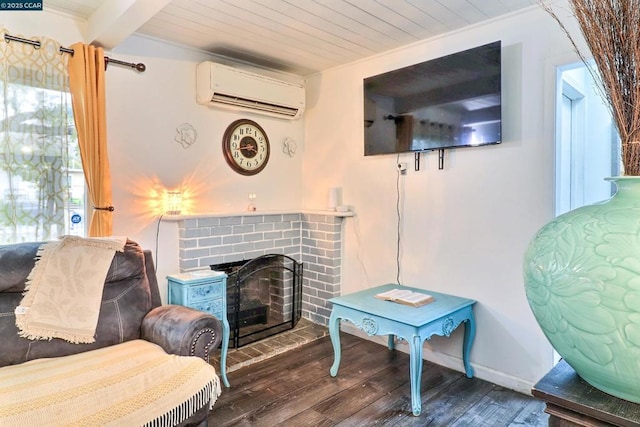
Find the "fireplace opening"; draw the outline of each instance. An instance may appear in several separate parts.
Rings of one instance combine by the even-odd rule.
[[[268,254],[249,260],[210,265],[210,269],[227,273],[227,317],[230,327],[230,345],[236,348],[294,328],[301,316],[302,310],[302,283],[303,265],[292,258],[279,254]]]

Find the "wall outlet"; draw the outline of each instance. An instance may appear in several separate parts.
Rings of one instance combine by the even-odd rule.
[[[407,170],[407,163],[403,162],[401,162],[397,164],[397,171],[402,174],[406,174]]]

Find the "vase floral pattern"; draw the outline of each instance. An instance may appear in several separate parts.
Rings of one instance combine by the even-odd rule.
[[[614,396],[640,403],[640,178],[636,177],[611,178],[619,189],[610,200],[580,208],[557,217],[538,232],[527,249],[524,260],[524,274],[526,295],[534,315],[544,333],[558,353],[570,364],[583,379],[595,387]]]

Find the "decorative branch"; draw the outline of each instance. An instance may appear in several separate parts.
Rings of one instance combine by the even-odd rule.
[[[640,0],[568,0],[571,10],[579,25],[583,36],[592,55],[595,66],[595,70],[588,58],[579,48],[573,37],[548,3],[540,0],[542,7],[556,20],[571,42],[574,48],[591,73],[610,109],[622,141],[622,159],[625,175],[640,176]]]

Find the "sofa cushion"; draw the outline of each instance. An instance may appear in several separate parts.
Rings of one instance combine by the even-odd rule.
[[[166,354],[159,346],[143,340],[135,340],[85,353],[56,358],[35,360],[19,365],[0,368],[0,425],[30,426],[43,425],[175,425],[185,420],[201,408],[207,406],[211,407],[220,393],[219,380],[213,367],[199,358],[179,356]]]
[[[30,242],[17,244],[0,245],[0,292],[24,292],[27,278],[34,266],[38,250],[44,242]],[[105,281],[107,283],[120,281],[132,276],[138,277],[144,274],[144,260],[141,249],[137,243],[129,240],[125,246],[125,250],[118,256],[114,258],[107,274]]]
[[[30,242],[28,243],[6,245],[0,245],[0,292],[23,292],[25,288],[25,283],[27,278],[34,266],[36,255],[41,243],[37,242]]]
[[[60,356],[78,353],[140,338],[142,320],[152,307],[149,279],[146,274],[144,253],[137,243],[128,240],[123,252],[116,252],[108,272],[102,298],[96,333],[96,342],[88,344],[74,344],[58,339],[47,341],[33,341],[20,337],[15,322],[14,309],[21,301],[25,281],[35,262],[35,257],[40,244],[28,243],[0,246],[0,338],[3,344],[3,351],[0,351],[0,366],[15,364],[38,358]]]

